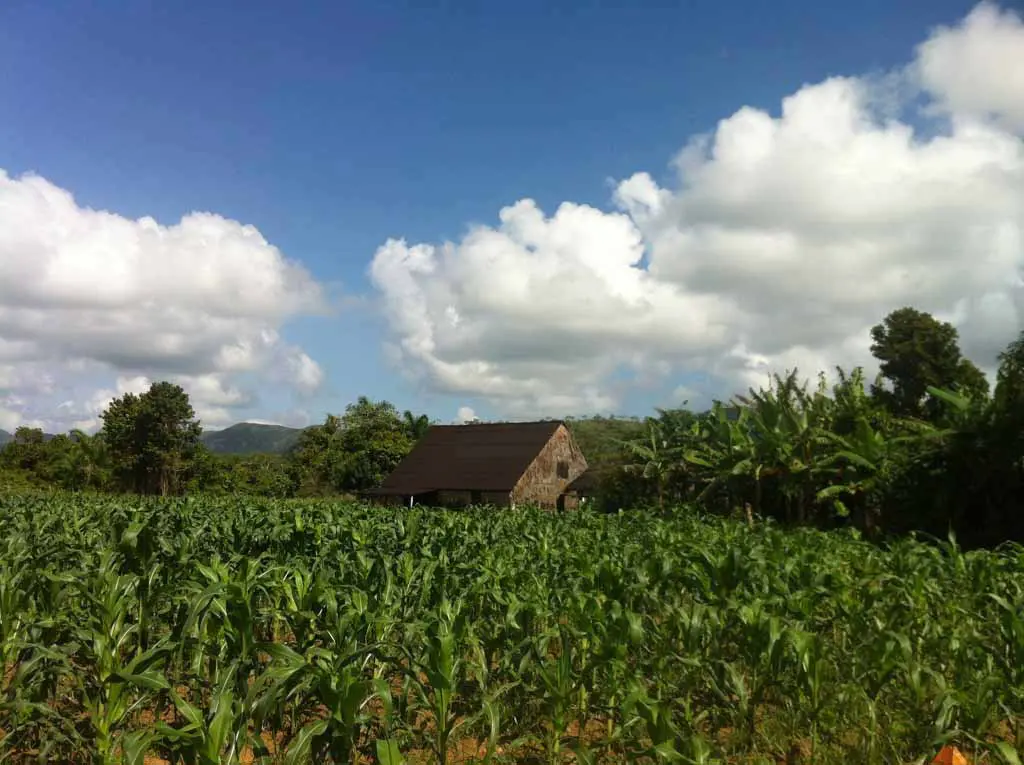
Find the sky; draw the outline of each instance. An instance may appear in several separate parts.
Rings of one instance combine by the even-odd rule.
[[[655,407],[706,406],[796,367],[806,377],[860,365],[873,375],[869,329],[893,309],[909,304],[956,324],[964,352],[991,375],[999,352],[1024,326],[1024,5],[935,0],[848,3],[576,2],[337,2],[159,3],[154,0],[5,0],[0,6],[0,428],[95,429],[111,399],[166,379],[184,386],[206,428],[242,421],[313,424],[364,395],[447,422],[599,414],[646,415]]]

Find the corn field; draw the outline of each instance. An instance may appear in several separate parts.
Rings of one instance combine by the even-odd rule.
[[[0,650],[4,667],[0,697],[0,762],[132,763],[453,763],[457,762],[890,763],[922,761],[950,741],[976,761],[1018,763],[1024,731],[1024,549],[964,552],[954,544],[905,540],[883,549],[843,534],[739,524],[680,510],[675,517],[474,509],[463,512],[374,508],[322,501],[151,499],[26,494],[0,497]]]

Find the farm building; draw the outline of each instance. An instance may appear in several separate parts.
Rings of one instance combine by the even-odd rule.
[[[462,425],[432,426],[409,454],[385,480],[381,486],[367,494],[387,503],[416,504],[452,507],[482,504],[511,507],[528,503],[550,509],[573,509],[579,505],[579,494],[568,486],[586,471],[587,463],[565,423],[560,421],[510,423],[475,423]]]

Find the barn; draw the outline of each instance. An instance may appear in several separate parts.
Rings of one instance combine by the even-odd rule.
[[[451,507],[484,504],[506,507],[534,505],[549,509],[573,509],[578,506],[579,495],[568,486],[587,470],[587,463],[565,423],[561,421],[482,423],[432,426],[409,454],[370,496],[383,503]]]

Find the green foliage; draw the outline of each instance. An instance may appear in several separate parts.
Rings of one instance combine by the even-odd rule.
[[[187,395],[180,386],[167,382],[156,382],[142,395],[128,393],[112,402],[103,414],[102,438],[108,447],[115,474],[122,487],[141,493],[166,495],[180,492],[199,444],[201,429]]]
[[[402,417],[389,401],[374,402],[362,395],[356,402],[348,406],[343,416],[328,415],[323,424],[305,429],[290,456],[291,473],[299,494],[305,496],[358,491],[378,486],[408,453],[429,424],[425,416],[415,417],[408,411]]]
[[[1010,344],[998,358],[999,364],[995,394],[995,402],[1001,414],[1019,423],[1024,423],[1024,331],[1018,338]]]
[[[228,455],[216,454],[202,447],[197,452],[193,462],[192,477],[189,486],[190,491],[196,491],[214,495],[256,496],[270,498],[287,498],[293,496],[295,488],[286,457],[274,454]]]
[[[953,742],[978,762],[1011,762],[1024,743],[1024,548],[965,552],[953,541],[928,544],[907,539],[882,547],[858,540],[855,534],[740,524],[679,509],[665,515],[473,510],[381,509],[332,501],[146,497],[127,499],[81,494],[0,494],[0,758],[11,761],[248,763],[444,762],[474,756],[476,762],[790,762],[796,749],[813,762],[926,762],[944,742]]]
[[[90,436],[77,429],[66,435],[47,436],[39,429],[19,428],[10,442],[0,450],[0,468],[7,476],[7,480],[19,485],[54,486],[70,490],[91,489],[102,490],[110,485],[110,468],[108,451],[102,436]]]
[[[414,443],[424,437],[432,422],[426,414],[416,415],[407,409],[402,416],[404,427],[407,435]]]
[[[179,386],[159,382],[143,395],[128,394],[112,402],[103,416],[103,430],[93,437],[77,430],[65,435],[50,436],[37,429],[20,428],[0,451],[0,486],[129,491],[144,494],[177,494],[185,491],[283,498],[299,495],[333,495],[355,492],[378,485],[432,425],[428,417],[407,411],[400,414],[390,402],[373,402],[363,396],[340,416],[328,415],[323,424],[302,430],[246,423],[204,435],[184,391]]]
[[[680,410],[662,410],[639,425],[643,429],[621,443],[618,456],[610,456],[599,466],[605,508],[696,502],[715,513],[744,515],[751,524],[759,517],[826,528],[851,524],[870,535],[903,534],[915,530],[942,537],[952,530],[969,546],[996,545],[1007,540],[1024,540],[1024,337],[1011,344],[1000,357],[999,380],[994,398],[988,398],[988,383],[977,367],[960,355],[955,328],[909,307],[895,311],[873,330],[873,350],[882,363],[882,375],[868,388],[861,369],[839,373],[830,391],[822,376],[815,390],[800,382],[796,371],[772,378],[767,388],[755,390],[701,414]]]
[[[904,307],[891,312],[882,323],[873,327],[871,352],[880,362],[882,376],[892,384],[892,390],[876,389],[876,393],[896,415],[911,417],[928,417],[935,414],[940,407],[932,398],[925,402],[928,387],[949,388],[961,388],[975,396],[988,394],[988,384],[980,370],[969,360],[962,358],[958,343],[958,333],[951,323],[939,321],[929,314],[909,307]]]
[[[410,452],[414,442],[414,434],[421,425],[413,418],[403,419],[389,402],[373,402],[362,395],[357,401],[347,407],[335,439],[344,457],[335,478],[339,488],[346,490],[361,490],[378,486],[406,455]]]
[[[758,517],[770,517],[789,524],[813,524],[824,528],[851,524],[868,535],[899,534],[917,530],[942,537],[953,529],[968,546],[993,545],[1009,539],[1024,540],[1020,497],[1024,496],[1024,443],[1020,429],[999,403],[961,387],[960,392],[929,386],[924,390],[932,409],[931,422],[895,416],[882,399],[867,392],[861,369],[848,374],[838,369],[838,380],[829,391],[823,380],[814,391],[799,383],[795,372],[774,379],[768,387],[737,398],[734,406],[717,405],[708,413],[665,412],[647,422],[648,434],[626,445],[632,459],[620,472],[642,482],[633,486],[632,504],[669,497],[672,504],[691,500],[722,514],[743,513],[751,524]]]
[[[29,472],[37,472],[47,460],[46,439],[42,429],[23,427],[17,429],[3,451],[3,459],[6,466]]]
[[[636,464],[627,445],[644,437],[645,421],[638,418],[592,416],[584,418],[568,418],[566,422],[576,443],[586,458],[588,465],[588,473],[599,489],[599,505],[610,512],[625,507],[653,504],[656,493],[647,480],[635,470],[627,470],[627,465]]]

